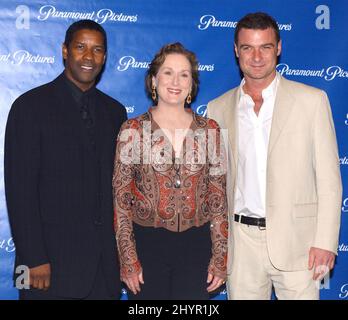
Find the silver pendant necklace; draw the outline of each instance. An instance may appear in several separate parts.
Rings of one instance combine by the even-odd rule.
[[[174,179],[174,188],[180,188],[181,186],[181,179],[179,171],[180,171],[180,164],[176,162],[180,161],[179,160],[179,158],[175,158],[174,167],[175,172]]]

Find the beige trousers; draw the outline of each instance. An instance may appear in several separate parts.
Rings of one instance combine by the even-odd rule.
[[[319,285],[317,281],[312,280],[313,274],[313,270],[308,270],[289,272],[276,269],[271,262],[268,253],[266,241],[266,231],[256,226],[250,226],[233,221],[233,240],[232,265],[232,271],[228,278],[226,286],[227,288],[228,299],[233,300],[270,300],[273,286],[278,300],[319,300]]]

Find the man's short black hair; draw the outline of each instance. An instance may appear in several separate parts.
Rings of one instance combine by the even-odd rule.
[[[252,29],[256,30],[257,29],[264,30],[270,28],[274,30],[276,37],[277,44],[280,40],[280,37],[279,28],[277,23],[274,18],[267,14],[263,12],[257,12],[255,13],[250,13],[243,17],[237,24],[235,31],[234,40],[235,44],[238,44],[238,37],[239,33],[242,28],[247,29]]]
[[[66,32],[65,37],[64,44],[67,48],[68,47],[72,40],[74,36],[74,35],[77,31],[85,29],[92,30],[99,32],[103,35],[105,52],[107,52],[107,36],[105,31],[103,27],[99,24],[91,20],[80,20],[70,25]]]

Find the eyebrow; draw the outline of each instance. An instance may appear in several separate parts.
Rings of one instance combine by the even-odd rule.
[[[260,45],[261,46],[271,46],[275,47],[275,44],[273,43],[265,43]],[[246,46],[253,47],[253,45],[249,44],[240,44],[240,47],[245,47]]]
[[[78,44],[84,44],[89,41],[81,40],[74,40],[73,42],[77,43]],[[106,46],[102,43],[103,44],[97,44],[94,46],[104,47]]]
[[[105,50],[103,51],[107,51],[105,49],[105,45],[103,44],[98,44],[91,46],[94,48],[99,48]],[[82,41],[75,41],[75,45],[86,45],[86,42]]]
[[[191,70],[187,69],[183,69],[185,70],[181,70],[180,72],[191,72]],[[168,69],[173,70],[173,68],[165,66],[163,66],[163,69]]]

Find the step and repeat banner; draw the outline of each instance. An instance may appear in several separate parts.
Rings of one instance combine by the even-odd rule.
[[[92,19],[104,27],[108,36],[108,54],[105,71],[97,87],[118,100],[126,106],[130,118],[146,111],[152,102],[145,96],[144,77],[150,61],[161,46],[167,43],[179,41],[196,53],[200,64],[200,90],[193,107],[198,114],[205,115],[207,102],[239,84],[241,79],[233,48],[234,29],[238,20],[249,12],[264,11],[275,17],[279,25],[283,44],[283,50],[277,68],[280,73],[289,79],[302,82],[325,90],[330,98],[339,146],[341,169],[344,188],[342,208],[342,221],[339,244],[339,253],[335,270],[322,286],[320,299],[348,299],[348,106],[347,102],[348,84],[348,47],[347,24],[348,0],[268,0],[119,0],[24,0],[20,1],[0,0],[0,210],[0,299],[17,299],[18,294],[12,283],[12,277],[15,249],[8,222],[3,179],[3,148],[5,127],[9,110],[14,100],[24,92],[54,79],[63,69],[61,49],[66,30],[72,22],[82,19]],[[215,299],[225,299],[227,294],[223,290]]]

